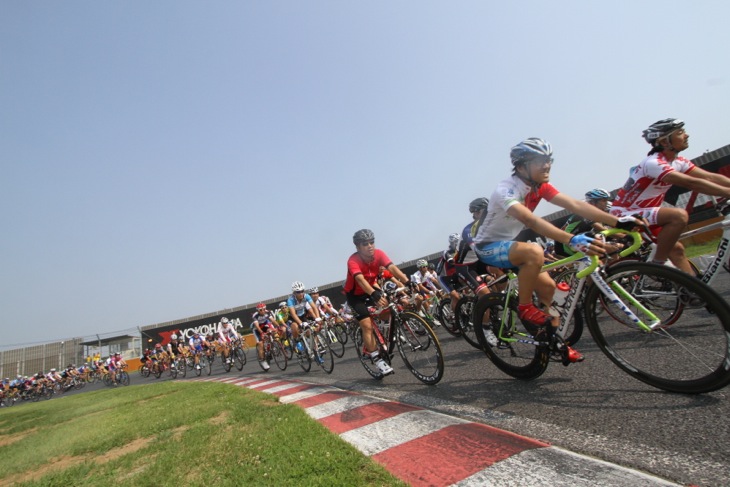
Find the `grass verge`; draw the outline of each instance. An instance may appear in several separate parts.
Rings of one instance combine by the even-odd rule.
[[[345,485],[407,485],[311,418],[299,407],[280,403],[276,397],[236,386],[212,382],[168,382],[120,389],[96,391],[0,410],[0,485],[50,486],[147,485],[272,485],[322,486]]]

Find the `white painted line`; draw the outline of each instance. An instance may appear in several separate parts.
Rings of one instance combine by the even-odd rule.
[[[547,485],[554,487],[622,487],[626,486],[637,487],[679,487],[679,484],[672,483],[651,475],[557,448],[551,447],[527,450],[500,461],[485,469],[453,485],[455,487],[500,487],[504,486],[539,487]]]
[[[289,383],[287,384],[283,384],[265,389],[261,390],[261,392],[269,393],[273,394],[282,391],[303,385],[300,383]]]
[[[332,391],[333,389],[330,387],[315,387],[313,388],[288,395],[282,396],[279,398],[280,402],[285,403],[291,403],[303,399],[318,395],[323,393]]]
[[[262,388],[278,382],[282,382],[279,380],[269,380],[258,384],[254,384],[246,387],[253,389],[257,389]]]
[[[403,413],[341,434],[340,437],[354,446],[363,453],[370,456],[392,448],[406,442],[429,434],[451,425],[467,423],[466,421],[425,410]]]

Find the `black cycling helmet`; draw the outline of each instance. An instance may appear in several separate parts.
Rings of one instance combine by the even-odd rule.
[[[681,120],[672,118],[667,118],[655,122],[642,132],[642,136],[647,142],[653,146],[657,140],[669,135],[673,132],[683,127],[685,123]]]
[[[477,198],[472,201],[469,205],[469,212],[473,213],[473,212],[484,209],[488,209],[489,201],[486,197],[480,197],[482,198]]]
[[[357,245],[369,241],[374,240],[375,237],[373,231],[369,229],[361,229],[356,232],[353,236],[353,243]]]

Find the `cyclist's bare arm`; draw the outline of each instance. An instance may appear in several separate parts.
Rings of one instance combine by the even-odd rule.
[[[713,196],[730,197],[730,178],[695,167],[690,174],[685,174],[678,171],[674,171],[666,175],[661,181],[679,186],[705,194]]]

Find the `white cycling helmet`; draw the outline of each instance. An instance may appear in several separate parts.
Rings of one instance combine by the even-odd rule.
[[[510,156],[512,163],[515,166],[534,161],[552,161],[552,157],[553,153],[551,145],[542,139],[533,137],[523,140],[511,149]]]
[[[305,286],[303,282],[299,281],[296,281],[292,283],[292,291],[295,292],[304,292],[305,288]]]
[[[459,242],[460,238],[460,235],[457,233],[453,233],[449,235],[448,240],[450,245],[455,245]]]
[[[610,199],[611,197],[609,192],[601,188],[595,188],[585,193],[585,199],[589,201],[605,199]]]
[[[176,334],[172,334],[171,336],[171,340],[177,340],[178,336]]]
[[[227,317],[223,317],[221,320],[221,321],[223,324],[227,324],[229,321]]]
[[[428,262],[424,259],[419,259],[416,263],[417,268],[428,267]]]
[[[279,308],[283,308],[287,306],[287,303],[285,301],[281,301],[283,302],[280,302],[278,306]]]

